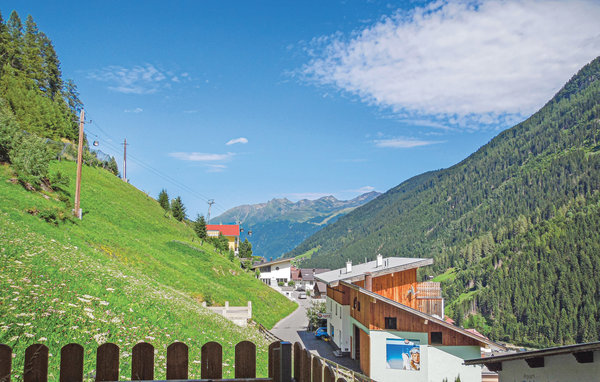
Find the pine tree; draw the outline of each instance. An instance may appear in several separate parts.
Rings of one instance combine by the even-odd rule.
[[[28,15],[25,25],[24,44],[24,53],[23,60],[24,68],[28,77],[34,80],[40,90],[45,91],[43,84],[44,82],[44,75],[42,65],[42,55],[39,43],[38,44],[39,31],[37,26],[31,15]]]
[[[241,244],[240,242],[239,253],[241,258],[251,258],[252,256],[252,244],[248,241],[247,237]]]
[[[41,31],[38,35],[38,39],[39,49],[42,55],[43,61],[43,87],[45,91],[50,98],[54,99],[57,94],[60,94],[61,89],[63,88],[62,75],[60,68],[60,62],[53,45],[50,39]],[[74,83],[70,85],[74,87]],[[82,102],[77,99],[80,104]]]
[[[186,215],[186,210],[184,206],[180,197],[178,195],[178,197],[174,199],[171,203],[171,210],[174,218],[179,221],[183,221],[185,219]]]
[[[198,214],[195,222],[193,228],[199,238],[204,239],[205,239],[207,235],[206,224],[204,216]]]
[[[7,28],[9,40],[7,56],[8,56],[8,61],[10,65],[17,69],[21,70],[23,68],[22,55],[22,49],[21,42],[23,35],[23,25],[21,20],[17,12],[13,10],[7,23]]]
[[[162,189],[159,194],[158,197],[158,201],[160,205],[165,211],[169,211],[170,210],[169,199],[167,192],[165,189]]]

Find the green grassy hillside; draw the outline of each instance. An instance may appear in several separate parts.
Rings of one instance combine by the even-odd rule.
[[[164,378],[164,360],[167,345],[178,339],[190,345],[192,376],[199,376],[199,355],[201,344],[214,340],[223,344],[226,369],[225,377],[233,375],[233,345],[245,339],[255,342],[259,349],[259,373],[265,376],[266,344],[255,329],[242,329],[201,307],[201,300],[219,305],[229,300],[232,305],[243,305],[252,300],[254,320],[269,327],[295,309],[295,304],[240,269],[238,261],[231,262],[207,244],[201,245],[191,229],[184,224],[167,217],[156,201],[103,169],[84,167],[82,187],[83,221],[60,221],[61,212],[69,209],[54,192],[30,192],[12,180],[11,168],[5,165],[0,168],[0,291],[0,342],[13,347],[17,356],[14,365],[22,369],[24,349],[30,344],[40,341],[50,347],[52,372],[56,378],[59,348],[71,342],[81,343],[86,349],[86,373],[93,373],[95,347],[104,342],[116,342],[121,348],[121,375],[128,376],[131,347],[142,340],[152,343],[158,351],[157,362],[162,367],[157,378]],[[58,171],[70,175],[72,180],[68,193],[72,202],[74,191],[75,164],[71,162],[53,162],[50,173]]]

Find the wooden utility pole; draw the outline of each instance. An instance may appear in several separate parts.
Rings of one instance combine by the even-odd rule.
[[[82,211],[80,207],[81,178],[82,172],[83,141],[84,133],[84,120],[85,116],[83,108],[80,113],[80,120],[78,148],[77,166],[76,183],[76,190],[75,197],[74,212],[76,216],[80,219],[82,219]]]
[[[126,152],[127,142],[125,137],[124,141],[123,146],[124,144],[124,152],[123,169],[123,180],[126,182],[128,182],[126,174]]]

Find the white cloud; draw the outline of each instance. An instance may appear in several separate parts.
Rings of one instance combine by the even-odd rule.
[[[326,196],[330,196],[333,194],[331,193],[330,193],[308,192],[304,193],[293,193],[287,194],[283,197],[285,197],[293,201],[303,200],[306,199],[311,200],[315,200]]]
[[[348,192],[355,192],[361,194],[367,193],[373,191],[375,191],[375,187],[371,186],[364,186],[360,188],[352,190],[348,190]]]
[[[241,138],[237,138],[229,140],[226,144],[227,145],[231,145],[239,143],[242,144],[246,144],[248,143],[248,139],[243,137],[239,137]]]
[[[138,107],[137,108],[131,109],[125,109],[124,112],[127,113],[139,113],[143,112],[143,109]]]
[[[182,160],[186,161],[209,162],[226,161],[232,159],[235,154],[233,153],[220,154],[191,152],[190,153],[184,152],[174,152],[169,154],[169,156]]]
[[[214,173],[219,172],[223,172],[227,167],[226,165],[220,164],[207,164],[206,167],[208,168],[207,172],[211,172]]]
[[[388,148],[410,148],[422,146],[426,146],[435,144],[444,143],[444,141],[435,141],[423,140],[412,138],[393,138],[389,139],[374,140],[374,142],[377,147]]]
[[[478,1],[438,1],[424,7],[407,12],[401,11],[345,38],[338,33],[332,36],[316,38],[307,50],[313,57],[302,69],[302,74],[308,79],[322,85],[327,85],[358,96],[363,101],[378,106],[388,108],[406,118],[425,118],[458,126],[467,126],[475,122],[479,124],[509,124],[534,112],[553,96],[576,71],[600,53],[600,2],[577,0],[565,1],[482,0]]]
[[[109,66],[92,72],[88,74],[88,78],[94,79],[102,82],[106,82],[109,84],[108,88],[114,91],[127,94],[152,94],[164,87],[169,87],[168,80],[175,82],[180,82],[180,79],[170,71],[164,71],[151,64],[147,63],[143,65],[137,65],[130,68],[119,66]]]

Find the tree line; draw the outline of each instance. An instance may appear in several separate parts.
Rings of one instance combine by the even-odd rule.
[[[83,106],[76,86],[72,80],[63,80],[59,60],[51,40],[39,28],[30,14],[24,24],[15,10],[6,22],[0,12],[0,161],[11,163],[20,181],[25,185],[37,188],[44,182],[49,183],[48,162],[57,158],[57,154],[49,149],[48,140],[60,141],[64,139],[74,141],[78,136],[78,114]],[[118,176],[118,169],[114,158],[104,161],[97,158],[95,154],[86,149],[84,153],[84,162],[91,165],[104,167]]]
[[[203,215],[197,214],[196,219],[190,223],[197,236],[202,242],[206,241],[212,244],[219,252],[228,254],[229,258],[232,262],[235,255],[229,247],[229,242],[227,238],[221,234],[217,237],[207,237],[207,223]],[[157,200],[161,207],[174,218],[182,223],[187,221],[186,209],[182,201],[181,197],[177,196],[175,199],[170,200],[166,189],[162,189],[158,195]],[[239,243],[239,258],[252,260],[252,245],[247,238],[244,241]]]

